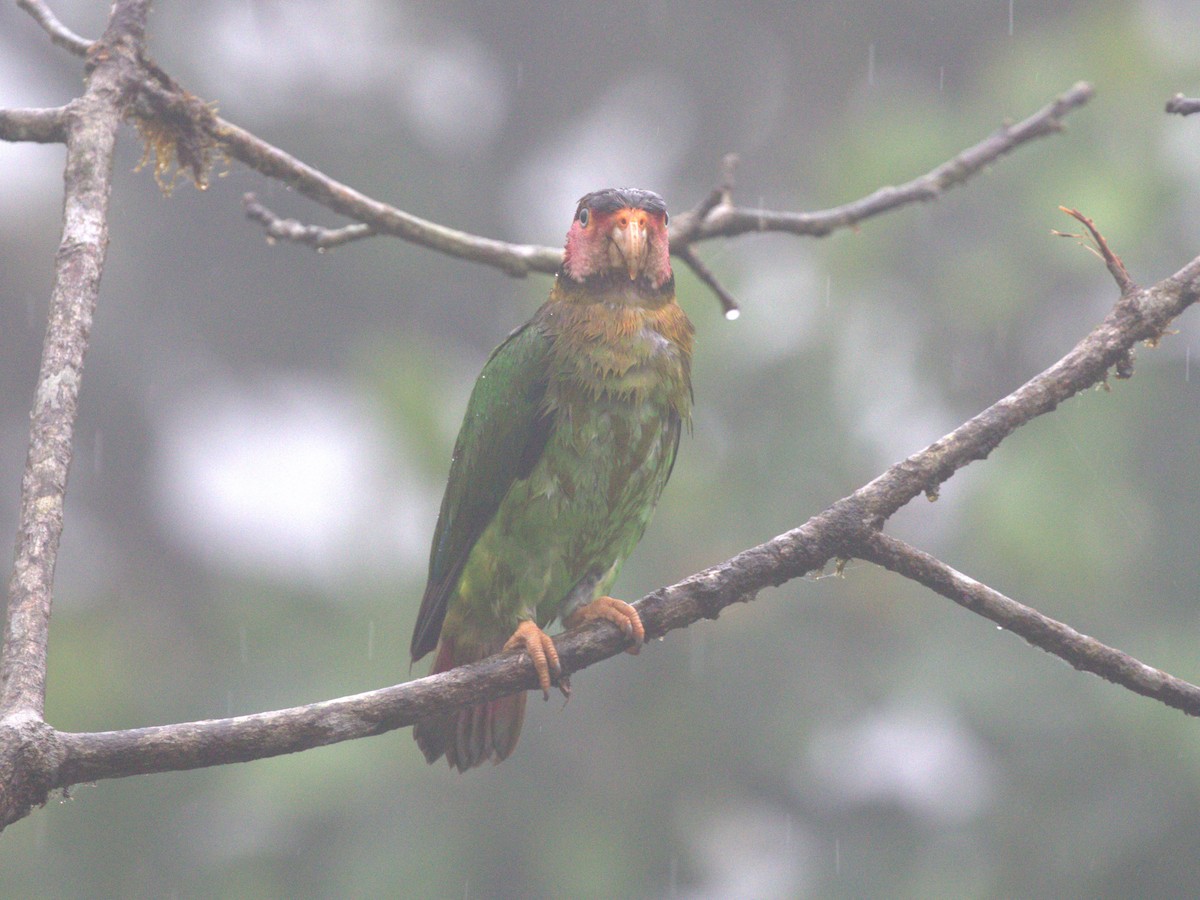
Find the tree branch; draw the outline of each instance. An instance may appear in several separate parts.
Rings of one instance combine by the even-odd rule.
[[[319,250],[327,249],[375,235],[371,227],[363,224],[353,224],[337,229],[331,229],[302,223],[297,220],[281,218],[262,205],[254,193],[245,193],[243,197],[243,205],[248,218],[260,223],[269,241],[281,239],[303,244]]]
[[[1062,118],[1092,98],[1094,91],[1090,84],[1080,82],[1042,109],[1018,124],[1005,126],[989,137],[924,175],[897,187],[884,187],[859,200],[827,210],[809,213],[798,213],[744,208],[718,203],[695,228],[694,240],[734,236],[749,232],[784,232],[798,235],[823,236],[839,228],[850,227],[866,219],[913,202],[936,200],[947,189],[963,183],[986,166],[1027,142],[1063,130]]]
[[[1029,643],[1066,661],[1079,670],[1095,674],[1139,694],[1159,701],[1193,716],[1200,716],[1200,687],[1152,667],[1011,599],[955,570],[939,560],[888,535],[877,533],[859,547],[858,557],[877,564],[925,586],[971,611],[1022,637]]]
[[[1200,98],[1189,98],[1178,92],[1166,102],[1165,111],[1170,114],[1177,114],[1182,116],[1186,116],[1200,112]]]
[[[1200,714],[1200,689],[1071,630],[963,576],[931,557],[881,534],[878,530],[891,514],[921,492],[933,493],[954,471],[986,455],[1017,427],[1105,378],[1109,367],[1127,365],[1136,342],[1157,339],[1175,317],[1200,298],[1200,256],[1167,280],[1122,297],[1108,316],[1063,359],[940,440],[892,467],[868,484],[795,529],[642,599],[637,605],[649,637],[661,636],[705,618],[715,618],[730,604],[751,601],[759,591],[821,568],[833,559],[859,557],[888,567],[1007,627],[1043,649],[1128,688],[1194,715]],[[51,773],[50,786],[258,759],[380,733],[412,724],[421,718],[536,686],[537,676],[524,653],[509,653],[397,686],[300,707],[232,718],[91,734],[52,733],[58,764]],[[555,639],[567,675],[621,652],[627,642],[614,625],[594,622]]]
[[[1061,206],[1059,209],[1082,223],[1088,231],[1094,246],[1084,245],[1103,260],[1123,295],[1137,290],[1137,286],[1120,259],[1110,248],[1106,240],[1095,226],[1092,220],[1077,210]],[[1053,230],[1052,235],[1081,239],[1085,236]]]
[[[926,174],[899,187],[885,187],[859,200],[821,212],[799,213],[749,209],[732,205],[733,177],[738,159],[733,153],[724,157],[720,181],[697,207],[674,218],[670,231],[671,253],[682,260],[717,295],[728,318],[736,318],[739,304],[691,249],[695,243],[719,237],[732,237],[748,232],[778,232],[819,237],[912,202],[936,200],[945,189],[961,184],[985,167],[1028,141],[1063,130],[1062,118],[1094,96],[1093,88],[1082,81],[1032,116],[1013,126],[1007,126]],[[519,277],[533,271],[554,274],[561,263],[561,249],[509,244],[446,228],[362,195],[214,115],[212,133],[227,153],[269,177],[279,178],[322,205],[364,224],[367,228],[335,231],[280,218],[256,201],[247,207],[248,216],[262,224],[270,238],[282,238],[317,247],[327,247],[376,234],[389,234],[454,256],[495,266]]]
[[[432,222],[371,198],[337,181],[233,124],[213,115],[211,133],[223,151],[259,172],[283,182],[318,203],[340,214],[364,224],[377,233],[392,235],[451,256],[496,267],[513,276],[524,276],[532,272],[555,273],[561,263],[562,249],[509,243],[475,235]]]
[[[730,320],[737,319],[740,315],[740,307],[736,299],[719,281],[711,270],[694,252],[690,246],[685,245],[678,248],[673,248],[672,253],[688,266],[696,275],[717,297],[722,307],[722,311],[726,318]]]
[[[310,243],[353,240],[367,231],[394,235],[456,257],[492,265],[516,275],[557,270],[561,250],[493,241],[430,222],[364,196],[220,118],[145,58],[142,48],[148,0],[117,0],[104,37],[93,45],[67,31],[39,0],[19,0],[56,42],[90,58],[87,92],[53,118],[54,111],[16,111],[11,130],[49,136],[59,129],[68,146],[64,227],[33,421],[5,634],[0,717],[0,827],[23,816],[52,789],[86,781],[256,759],[397,729],[425,717],[536,686],[536,673],[525,654],[510,653],[405,684],[301,707],[233,718],[91,734],[58,733],[43,722],[47,624],[78,391],[107,239],[106,215],[114,135],[130,100],[160,170],[168,153],[202,179],[212,146],[361,224],[333,231],[280,220],[260,205],[249,210],[278,236]],[[639,611],[650,637],[682,628],[837,559],[857,556],[883,564],[1010,628],[1068,661],[1195,715],[1200,709],[1200,689],[1171,677],[1021,606],[878,531],[893,513],[922,492],[931,495],[960,468],[985,457],[1016,428],[1104,378],[1112,367],[1120,378],[1132,375],[1132,349],[1139,340],[1157,340],[1175,317],[1200,298],[1200,257],[1157,285],[1139,291],[1088,219],[1087,224],[1123,291],[1111,313],[1063,359],[949,434],[901,462],[801,526],[640,600]],[[801,214],[742,209],[732,205],[734,158],[727,158],[720,183],[698,206],[673,224],[674,252],[720,288],[690,248],[701,240],[759,230],[819,235],[912,202],[933,199],[1024,142],[1061,129],[1061,118],[1091,98],[1091,87],[1080,84],[1025,121],[1002,130],[918,179],[824,212]],[[622,651],[626,642],[614,625],[593,622],[556,640],[567,675]]]
[[[67,139],[67,107],[44,109],[0,109],[0,140],[12,142],[56,143],[65,143]]]
[[[66,49],[78,56],[85,56],[93,43],[76,34],[60,22],[53,12],[40,0],[17,0],[17,6],[30,14],[50,37],[53,43]]]
[[[0,727],[16,737],[0,744],[0,771],[12,773],[0,791],[0,822],[45,799],[45,777],[60,760],[61,749],[51,746],[43,726],[48,630],[52,601],[54,569],[62,530],[64,500],[83,365],[108,242],[107,213],[115,139],[131,84],[139,77],[135,57],[143,37],[148,0],[120,0],[115,4],[84,94],[68,106],[62,117],[67,147],[63,224],[38,382],[31,414],[29,449],[22,484],[15,560],[8,593],[0,674]]]

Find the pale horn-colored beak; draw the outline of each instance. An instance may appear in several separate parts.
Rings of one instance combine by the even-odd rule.
[[[617,220],[618,224],[613,229],[611,235],[629,275],[631,281],[640,274],[648,255],[648,238],[647,213],[642,210],[629,210],[620,215]]]

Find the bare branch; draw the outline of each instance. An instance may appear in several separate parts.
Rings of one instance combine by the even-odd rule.
[[[1104,380],[1112,367],[1120,378],[1132,376],[1133,346],[1142,341],[1157,342],[1172,320],[1200,298],[1200,256],[1172,276],[1152,286],[1122,297],[1102,322],[1058,362],[924,450],[895,465],[851,496],[862,500],[864,514],[879,526],[912,498],[924,492],[935,497],[941,484],[959,469],[976,460],[985,458],[1002,440],[1025,423],[1056,408],[1063,401]]]
[[[782,232],[800,235],[823,236],[837,229],[852,226],[868,218],[913,202],[935,200],[948,188],[961,184],[985,167],[1024,143],[1063,130],[1062,118],[1091,99],[1095,92],[1090,84],[1080,82],[1041,110],[1016,125],[1005,126],[988,138],[924,175],[897,187],[884,187],[861,199],[832,209],[810,213],[796,213],[718,205],[694,232],[696,241],[721,236],[728,237],[750,232]]]
[[[262,758],[400,728],[428,716],[536,686],[537,675],[525,654],[507,654],[398,686],[312,705],[234,718],[93,734],[58,733],[43,722],[47,623],[79,385],[107,238],[106,214],[114,135],[129,98],[138,93],[137,117],[152,126],[146,134],[160,169],[171,153],[201,181],[212,146],[361,224],[331,231],[280,218],[249,197],[246,210],[273,235],[323,248],[380,232],[517,275],[558,270],[560,249],[500,242],[448,228],[368,198],[219,117],[146,59],[141,51],[148,0],[117,0],[105,36],[93,46],[65,29],[40,0],[17,0],[54,39],[94,63],[85,95],[65,109],[56,125],[47,117],[27,117],[26,132],[49,135],[58,127],[68,146],[64,231],[33,419],[5,636],[0,703],[0,755],[0,826],[21,817],[51,789],[85,781]],[[878,532],[892,514],[920,493],[935,495],[941,483],[974,460],[984,458],[1013,430],[1116,371],[1132,374],[1132,349],[1139,340],[1158,340],[1174,317],[1200,298],[1200,257],[1149,289],[1138,290],[1090,221],[1076,213],[1092,233],[1123,294],[1110,314],[1063,359],[996,404],[799,527],[639,601],[639,611],[650,637],[681,628],[837,559],[858,556],[892,568],[1003,624],[1068,661],[1195,715],[1200,713],[1200,689],[1137,662],[964,577],[941,563]],[[732,206],[734,157],[727,157],[719,185],[696,207],[673,222],[673,251],[728,303],[733,301],[691,249],[697,241],[755,231],[821,235],[911,202],[934,199],[1021,144],[1062,128],[1061,118],[1091,98],[1091,87],[1081,83],[1027,120],[1002,130],[918,179],[831,210],[808,214],[750,210]],[[556,640],[566,674],[621,652],[626,642],[615,626],[593,622]]]
[[[1087,248],[1093,250],[1104,262],[1117,283],[1118,287],[1122,294],[1127,294],[1137,290],[1137,286],[1129,274],[1120,258],[1111,250],[1106,240],[1094,225],[1093,221],[1077,210],[1059,206],[1060,210],[1078,220],[1086,227],[1095,246]],[[1070,237],[1080,239],[1084,236],[1055,231],[1051,232],[1057,236]]]
[[[1007,127],[923,176],[897,188],[890,186],[852,203],[814,214],[752,210],[731,205],[737,156],[729,153],[723,160],[719,183],[695,208],[672,218],[671,253],[688,265],[717,296],[728,319],[738,317],[738,302],[690,248],[695,242],[754,231],[778,231],[801,235],[822,236],[909,203],[936,199],[945,189],[962,183],[989,164],[1024,143],[1062,129],[1061,117],[1090,100],[1094,89],[1082,82],[1021,123]],[[332,230],[280,218],[256,201],[247,204],[247,215],[264,226],[269,237],[287,239],[323,249],[379,233],[391,234],[451,255],[496,266],[518,277],[533,271],[554,274],[561,263],[561,249],[508,244],[449,229],[366,197],[214,115],[212,132],[227,153],[266,175],[283,180],[317,202],[366,225]]]
[[[243,205],[248,218],[260,223],[269,240],[283,239],[307,245],[319,250],[327,249],[371,236],[375,233],[369,226],[361,224],[348,225],[338,229],[329,229],[313,225],[306,225],[294,219],[283,219],[262,205],[254,193],[245,193],[243,197]]]
[[[885,534],[877,533],[865,544],[860,546],[858,556],[920,583],[969,610],[1020,636],[1033,645],[1066,661],[1079,670],[1093,673],[1139,694],[1159,701],[1193,716],[1200,716],[1200,687],[1152,667],[1011,599],[955,570],[930,555]]]
[[[67,138],[66,120],[67,107],[42,109],[0,109],[0,140],[15,142],[54,143],[65,143]]]
[[[732,204],[732,194],[734,187],[736,169],[740,161],[738,154],[730,153],[723,158],[720,175],[718,182],[706,197],[694,209],[672,217],[671,239],[672,247],[690,244],[695,238],[700,226],[715,208],[721,205],[728,206]]]
[[[1087,638],[970,580],[933,559],[878,533],[879,526],[897,509],[922,492],[932,492],[956,470],[986,455],[1017,427],[1103,379],[1109,367],[1127,361],[1136,342],[1158,337],[1174,317],[1200,298],[1200,256],[1172,276],[1151,287],[1122,297],[1109,315],[1063,359],[950,434],[898,464],[798,528],[642,599],[637,605],[649,637],[660,636],[705,618],[715,618],[730,604],[751,601],[759,591],[824,567],[831,559],[859,557],[883,564],[994,620],[1071,663],[1192,714],[1200,714],[1200,689]],[[46,776],[53,786],[64,787],[76,782],[256,759],[374,734],[408,725],[420,718],[536,686],[537,676],[525,654],[510,653],[398,686],[302,707],[234,718],[95,734],[54,733],[40,736],[55,750],[43,759],[59,761]],[[567,674],[619,653],[627,643],[617,628],[607,623],[591,623],[555,640]]]
[[[1165,111],[1170,114],[1176,114],[1185,116],[1200,112],[1200,98],[1189,98],[1178,92],[1166,102]]]
[[[265,175],[283,181],[316,202],[363,225],[333,230],[281,218],[258,202],[246,205],[249,216],[263,225],[270,238],[293,240],[322,250],[375,234],[388,234],[455,257],[493,266],[519,278],[533,272],[555,274],[562,260],[561,248],[509,243],[479,236],[429,221],[363,195],[218,116],[148,60],[142,59],[146,75],[139,86],[145,106],[136,119],[147,141],[147,155],[156,157],[155,173],[160,182],[174,152],[199,186],[204,186],[212,146],[196,136],[203,131],[221,151]],[[914,201],[935,199],[946,188],[963,182],[982,168],[1023,143],[1062,128],[1061,118],[1092,97],[1092,87],[1081,82],[1048,106],[1016,126],[1008,127],[925,175],[898,188],[887,187],[850,204],[817,213],[795,213],[745,209],[732,206],[733,175],[738,159],[732,153],[724,158],[720,182],[696,208],[677,217],[671,232],[672,253],[681,258],[717,295],[727,316],[737,311],[736,301],[688,247],[698,241],[756,231],[778,231],[819,236]],[[52,35],[68,36],[85,49],[90,45],[68,32],[39,0],[23,0],[23,4]]]
[[[81,37],[63,25],[42,0],[17,0],[17,6],[29,13],[48,34],[53,43],[66,49],[78,56],[85,56],[93,43]]]
[[[702,260],[697,257],[691,247],[685,244],[672,248],[672,253],[690,267],[700,280],[714,292],[722,306],[722,310],[726,318],[731,320],[740,317],[740,307],[736,299],[718,280],[715,275]]]
[[[369,226],[375,232],[389,234],[452,256],[497,267],[511,275],[524,276],[531,272],[555,273],[561,263],[562,249],[508,243],[474,235],[423,219],[371,198],[331,178],[233,124],[214,116],[213,136],[227,154],[266,175],[280,180],[327,208]]]
[[[64,118],[67,148],[63,224],[38,382],[31,415],[29,448],[22,484],[15,558],[7,600],[0,677],[0,731],[8,732],[0,745],[0,770],[9,773],[0,792],[0,822],[26,813],[31,803],[45,801],[45,778],[60,755],[43,724],[48,630],[52,601],[54,569],[62,530],[64,500],[83,365],[108,242],[107,213],[115,139],[131,82],[140,75],[135,56],[143,39],[148,0],[119,0],[113,7],[107,31],[97,46],[103,47],[82,96],[68,106]]]

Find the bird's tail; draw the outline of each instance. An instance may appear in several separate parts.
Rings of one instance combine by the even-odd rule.
[[[426,759],[431,764],[444,755],[450,766],[464,772],[491,759],[498,763],[509,756],[517,744],[525,711],[526,693],[522,692],[447,714],[417,721],[413,729],[414,737]],[[456,648],[452,639],[442,636],[430,674],[436,674],[489,656],[501,648]]]

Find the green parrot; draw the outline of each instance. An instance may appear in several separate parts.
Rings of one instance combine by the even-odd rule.
[[[605,189],[582,197],[566,238],[564,260],[546,304],[493,351],[474,386],[456,445],[431,549],[429,575],[410,646],[414,663],[436,647],[433,674],[510,649],[524,649],[534,662],[544,696],[561,670],[554,644],[542,629],[558,617],[568,629],[590,619],[607,619],[621,628],[635,653],[644,639],[644,628],[635,608],[605,594],[645,529],[673,468],[682,426],[690,418],[693,326],[676,302],[669,256],[666,204],[658,194],[638,189]],[[414,737],[430,764],[443,756],[460,771],[508,757],[517,743],[524,714],[525,692],[415,723]]]

